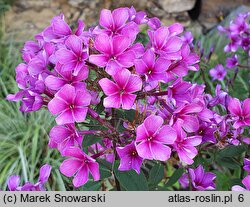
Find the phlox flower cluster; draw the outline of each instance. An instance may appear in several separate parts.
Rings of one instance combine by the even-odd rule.
[[[195,53],[191,33],[185,33],[182,25],[178,23],[167,26],[161,25],[159,19],[147,17],[143,11],[137,12],[133,8],[119,8],[112,11],[103,8],[100,15],[99,25],[86,30],[83,22],[79,20],[76,30],[72,30],[65,21],[63,13],[53,18],[49,26],[35,36],[35,40],[26,42],[22,51],[23,62],[16,67],[16,81],[20,90],[15,94],[10,95],[6,98],[11,101],[21,101],[20,111],[25,112],[30,112],[45,108],[54,116],[57,125],[52,128],[50,132],[49,147],[57,149],[65,159],[60,166],[61,173],[68,177],[73,177],[73,186],[79,187],[85,184],[91,176],[95,181],[100,179],[100,174],[98,160],[103,159],[112,163],[116,160],[120,160],[119,171],[135,170],[139,175],[142,165],[149,160],[156,160],[164,162],[170,159],[175,159],[182,166],[192,165],[196,156],[202,148],[203,144],[222,145],[249,143],[249,139],[243,137],[244,127],[250,126],[250,98],[242,102],[237,99],[231,97],[219,87],[216,88],[216,95],[206,94],[204,84],[191,83],[182,79],[191,71],[199,71],[199,56]],[[213,181],[216,176],[212,173],[206,173],[201,165],[197,169],[187,168],[193,188],[197,190],[216,189]],[[84,146],[83,141],[88,134],[101,138],[101,141],[90,146]],[[125,113],[132,111],[136,114],[133,121],[125,118],[117,119],[117,111]],[[146,29],[148,42],[145,46],[137,40],[142,27]],[[219,105],[228,113],[222,115],[213,108]],[[88,127],[91,121],[100,125],[99,129]],[[215,73],[223,79],[224,73],[218,68]],[[19,189],[17,179],[10,189]],[[185,181],[187,173],[181,178]]]
[[[238,16],[230,22],[229,26],[227,27],[218,26],[218,31],[219,29],[220,33],[226,35],[226,36],[229,41],[229,43],[224,47],[224,51],[228,54],[226,61],[225,67],[221,64],[216,65],[215,67],[210,70],[210,76],[215,80],[223,81],[227,73],[227,69],[231,70],[231,69],[240,67],[241,68],[248,68],[248,66],[243,63],[245,59],[247,59],[250,55],[250,17],[249,19],[250,13],[248,12],[246,13],[242,13],[238,14]],[[243,58],[238,59],[240,58],[239,57],[243,56]],[[235,72],[237,76],[237,69]]]

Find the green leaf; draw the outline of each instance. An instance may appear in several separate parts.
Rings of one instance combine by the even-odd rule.
[[[184,171],[184,169],[182,168],[178,168],[180,169],[177,169],[169,179],[165,186],[166,187],[168,187],[174,185],[179,179],[182,175]]]
[[[100,137],[99,139],[96,135],[90,134],[86,135],[85,134],[82,145],[83,147],[87,147],[92,145],[96,143],[102,139]]]
[[[217,171],[214,171],[212,172],[216,174],[215,184],[216,182],[216,190],[221,191],[228,191],[230,188],[230,178],[229,174],[220,172],[216,170]]]
[[[101,187],[101,181],[96,182],[94,181],[88,181],[82,188],[83,191],[99,191]]]
[[[157,165],[156,163],[150,171],[149,174],[149,185],[152,189],[153,188],[158,185],[159,182],[163,179],[164,175],[164,167],[161,163],[157,163]]]
[[[114,171],[115,175],[120,183],[120,184],[124,190],[129,191],[147,191],[148,189],[147,181],[142,171],[140,172],[142,173],[138,174],[133,170],[127,171],[120,171],[118,170],[119,162],[115,162],[115,166]]]
[[[246,147],[244,146],[229,146],[219,152],[218,155],[221,157],[234,157],[240,155],[244,152],[246,151]]]
[[[112,176],[112,174],[110,170],[106,167],[102,165],[101,164],[99,170],[100,168],[100,175],[101,179],[108,178]]]
[[[130,110],[123,111],[123,110],[118,109],[116,112],[118,117],[124,119],[126,119],[131,122],[134,120],[136,111],[132,109]]]
[[[232,169],[236,169],[241,167],[240,163],[235,160],[235,159],[228,157],[218,157],[217,156],[216,161],[220,166],[226,167]]]

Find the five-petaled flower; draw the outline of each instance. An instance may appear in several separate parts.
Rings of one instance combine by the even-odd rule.
[[[85,154],[80,148],[74,147],[68,147],[64,152],[64,156],[70,157],[68,159],[64,160],[60,167],[60,169],[61,173],[68,177],[70,177],[74,176],[73,183],[74,187],[79,187],[83,185],[88,181],[89,177],[89,171],[93,177],[94,180],[96,181],[100,179],[99,164],[91,157]]]
[[[139,174],[140,174],[140,170],[142,162],[143,162],[143,158],[142,158],[139,156],[135,146],[135,142],[133,140],[132,143],[129,144],[124,147],[117,147],[116,149],[119,156],[121,160],[120,159],[120,164],[118,169],[121,171],[126,171],[132,169],[133,169]]]
[[[60,125],[66,124],[68,123],[81,122],[85,120],[88,109],[87,105],[88,106],[89,106],[91,101],[91,96],[84,87],[80,90],[68,84],[66,84],[56,93],[54,98],[48,103],[48,108],[50,112],[54,115],[60,114],[59,115],[56,119],[57,124]]]
[[[130,70],[124,69],[123,70],[113,76],[113,80],[114,79],[116,83],[113,82],[107,78],[104,78],[99,81],[99,83],[101,87],[104,92],[108,97],[105,98],[103,102],[104,107],[109,108],[120,108],[121,104],[123,109],[131,109],[135,101],[136,97],[134,93],[142,89],[142,82],[139,76],[131,74]]]
[[[240,127],[245,126],[250,126],[250,98],[245,99],[242,103],[242,105],[238,98],[232,98],[229,103],[228,105],[228,109],[231,113],[233,117],[234,122],[235,121],[233,126],[237,129]]]
[[[176,138],[176,134],[175,130],[171,127],[167,125],[163,125],[164,121],[160,116],[152,115],[150,115],[150,116],[146,118],[142,124],[137,127],[136,132],[136,149],[140,157],[151,160],[153,159],[163,161],[165,161],[169,159],[171,154],[171,149],[168,145],[173,144]]]

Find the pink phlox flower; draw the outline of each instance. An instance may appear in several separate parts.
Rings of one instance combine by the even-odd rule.
[[[89,172],[93,177],[94,181],[100,180],[99,164],[91,157],[87,155],[80,149],[76,147],[70,147],[65,150],[64,155],[65,156],[69,157],[68,159],[64,160],[62,164],[60,166],[60,170],[62,174],[68,177],[70,177],[74,176],[73,183],[73,185],[77,188],[85,184],[89,179]]]
[[[192,85],[191,83],[187,82],[182,80],[182,78],[178,78],[170,85],[169,85],[167,89],[168,93],[168,97],[174,104],[174,105],[178,107],[179,106],[185,103],[187,103],[187,97],[189,94],[189,90]]]
[[[218,80],[223,81],[223,80],[227,73],[226,69],[220,64],[216,66],[214,67],[216,68],[212,68],[209,72],[210,76],[214,79],[212,80]]]
[[[199,165],[196,169],[189,168],[188,171],[190,177],[193,190],[203,191],[206,190],[214,190],[216,187],[214,180],[216,178],[216,174],[209,172],[205,172],[203,167],[201,166],[203,165]],[[179,180],[183,187],[187,187],[188,182],[189,184],[188,174],[183,174],[183,175]]]
[[[140,168],[143,161],[143,157],[142,159],[138,154],[136,148],[134,140],[133,142],[123,147],[117,147],[116,149],[118,154],[120,158],[120,164],[118,170],[123,171],[127,171],[132,169],[136,171],[139,175],[140,173]]]
[[[135,23],[139,25],[140,24],[144,24],[148,22],[148,20],[145,12],[142,11],[136,12],[135,8],[132,5],[131,8],[128,8],[129,18],[130,21],[134,21]]]
[[[136,97],[134,93],[142,89],[142,82],[139,76],[132,74],[129,70],[125,69],[123,69],[123,70],[113,76],[115,83],[110,80],[106,78],[100,79],[99,83],[101,87],[104,92],[108,97],[105,98],[103,102],[104,107],[109,108],[120,108],[121,105],[123,109],[131,109],[135,101]]]
[[[130,39],[131,43],[135,41],[136,36],[139,32],[140,31],[138,26],[134,21],[126,22],[128,21],[130,17],[128,8],[118,8],[112,11],[105,9],[101,11],[99,23],[104,28],[101,32],[105,33],[110,36],[118,35],[122,35],[126,36]]]
[[[156,61],[156,56],[154,52],[150,49],[144,53],[144,54],[140,60],[135,61],[135,65],[136,71],[138,74],[145,75],[146,77],[146,81],[150,82],[155,81],[163,81],[165,78],[165,72],[170,65],[171,63],[172,62],[163,58],[158,58]]]
[[[137,127],[136,132],[136,149],[138,153],[139,156],[145,159],[154,160],[152,159],[163,161],[165,161],[169,159],[171,154],[171,149],[168,145],[173,144],[176,138],[176,134],[175,130],[171,127],[167,125],[163,125],[164,121],[163,120],[160,116],[152,115],[150,115],[150,116],[146,118],[142,124]]]
[[[228,106],[228,110],[229,110],[233,118],[234,124],[233,123],[234,128],[238,129],[239,127],[246,126],[250,126],[250,98],[245,99],[242,103],[236,98],[232,98],[229,102]]]
[[[191,136],[187,137],[187,135],[183,129],[182,127],[183,125],[183,121],[179,120],[177,120],[174,125],[173,127],[175,130],[177,134],[177,137],[175,141],[172,146],[177,153],[180,159],[180,161],[190,165],[194,163],[193,159],[198,153],[197,149],[194,147],[197,146],[202,142],[202,137],[200,136]]]
[[[52,90],[57,91],[63,87],[64,85],[69,84],[77,88],[87,87],[86,86],[86,85],[83,81],[87,79],[89,74],[89,70],[88,70],[87,66],[84,65],[83,67],[79,69],[78,73],[76,76],[72,74],[72,71],[66,71],[62,70],[63,65],[62,65],[58,63],[55,67],[55,69],[57,72],[57,74],[55,75],[50,75],[45,79],[45,83],[48,88]]]
[[[54,98],[48,103],[48,108],[50,112],[54,115],[59,115],[56,119],[57,124],[61,125],[69,123],[79,122],[83,122],[85,120],[89,104],[90,106],[91,96],[86,89],[87,88],[77,89],[73,86],[66,84],[56,93]]]
[[[180,50],[183,44],[183,42],[180,37],[171,34],[171,33],[168,27],[163,26],[154,31],[149,30],[148,33],[148,34],[150,38],[150,42],[155,53],[160,55],[164,58],[170,60],[179,60],[181,59],[181,55]]]
[[[60,49],[56,52],[56,56],[59,62],[59,63],[63,65],[61,69],[63,71],[73,71],[73,75],[76,76],[82,68],[86,68],[85,63],[85,61],[88,57],[87,51],[83,50],[83,43],[81,39],[74,35],[71,35],[66,39],[65,44],[66,48],[62,48]]]
[[[106,67],[105,69],[108,74],[113,75],[115,74],[123,68],[128,68],[134,65],[134,61],[136,57],[135,53],[133,49],[129,49],[131,43],[130,39],[126,36],[122,35],[115,36],[112,38],[105,34],[99,34],[95,39],[94,44],[95,48],[102,54],[96,54],[90,55],[89,60],[92,63],[100,67]]]
[[[173,113],[173,118],[174,120],[178,120],[178,119],[183,121],[183,128],[188,132],[194,132],[198,130],[199,128],[199,121],[197,115],[198,113],[202,111],[204,107],[199,103],[191,102],[193,103],[184,104],[177,108]]]
[[[38,182],[34,184],[30,182],[26,182],[23,186],[20,186],[20,177],[16,175],[9,177],[8,182],[8,187],[10,191],[44,191],[46,190],[44,185],[47,182],[51,172],[52,167],[50,165],[46,164],[40,168],[39,179],[38,177]]]
[[[50,138],[50,143],[52,142],[56,143],[56,146],[61,153],[62,155],[64,151],[64,150],[72,146],[80,147],[82,146],[83,136],[80,135],[73,124],[67,124],[65,125],[55,126],[51,129],[49,134]]]

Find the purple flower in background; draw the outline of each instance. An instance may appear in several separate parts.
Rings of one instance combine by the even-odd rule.
[[[192,33],[188,31],[187,33],[186,31],[182,37],[183,42],[189,45],[191,48],[192,50],[194,48],[193,41],[194,39]]]
[[[216,66],[214,67],[216,68],[212,68],[209,72],[210,76],[214,79],[212,80],[218,80],[223,81],[223,80],[227,73],[226,69],[220,64]]]
[[[215,137],[214,134],[217,129],[212,127],[210,126],[212,125],[205,123],[207,122],[202,122],[204,123],[200,124],[200,127],[196,134],[196,135],[201,136],[202,136],[202,143],[208,142],[212,143],[216,143],[217,142]]]
[[[228,109],[231,113],[233,117],[234,122],[235,121],[233,126],[237,129],[240,127],[245,126],[250,126],[250,98],[245,99],[242,103],[242,105],[238,98],[232,98],[229,103],[228,105]]]
[[[143,161],[143,160],[144,159],[139,156],[135,146],[135,142],[133,140],[133,142],[129,144],[124,147],[117,147],[116,149],[119,156],[121,160],[120,159],[120,164],[118,170],[122,171],[126,171],[132,169],[134,169],[139,175],[140,173],[140,168]]]
[[[88,106],[90,105],[91,97],[91,96],[84,87],[80,90],[76,90],[76,88],[72,86],[67,84],[68,85],[65,85],[56,93],[54,98],[48,103],[48,108],[50,112],[54,115],[60,114],[59,115],[56,119],[57,124],[61,125],[69,123],[80,122],[84,121],[88,110]]]
[[[246,189],[238,185],[236,185],[232,187],[232,191],[250,191],[250,175],[247,175],[242,181],[243,185],[247,188]]]
[[[136,71],[138,74],[145,75],[148,82],[155,81],[163,81],[165,78],[165,73],[166,69],[170,66],[171,63],[172,62],[163,58],[159,58],[156,60],[155,61],[156,58],[155,53],[150,49],[145,52],[145,53],[142,57],[142,58],[136,61],[135,60],[135,65]]]
[[[243,169],[246,170],[249,174],[250,172],[250,160],[246,158],[244,160],[244,165]]]
[[[147,23],[148,19],[147,21],[146,13],[142,11],[136,12],[135,8],[132,5],[131,8],[128,9],[129,16],[129,20],[132,21],[133,21],[137,24],[142,24]]]
[[[100,67],[106,67],[105,69],[108,74],[113,75],[123,68],[128,68],[134,65],[134,61],[136,57],[136,56],[133,50],[129,49],[129,48],[131,44],[131,40],[126,36],[122,35],[116,36],[112,38],[105,34],[100,34],[95,38],[94,47],[102,54],[98,54],[90,55],[89,60],[91,63],[95,64]]]
[[[84,153],[81,149],[74,147],[69,147],[71,148],[67,148],[64,152],[64,156],[66,156],[70,158],[65,160],[64,160],[62,164],[60,165],[60,169],[61,173],[68,177],[70,177],[74,176],[73,183],[74,187],[79,187],[83,185],[88,181],[89,177],[89,171],[93,177],[94,181],[96,181],[100,179],[99,165],[95,160]]]
[[[37,111],[38,110],[43,106],[43,98],[41,95],[31,91],[32,90],[27,90],[23,91],[20,91],[13,95],[14,94],[9,94],[6,99],[10,101],[17,101],[22,100],[22,103],[20,107],[20,111],[25,112]]]
[[[248,27],[249,29],[247,22],[245,21],[246,19],[244,16],[240,15],[236,17],[233,22],[232,21],[229,27],[229,31],[230,29],[231,34],[235,35],[239,35],[242,34],[247,31]]]
[[[188,171],[193,189],[194,190],[202,191],[207,190],[214,190],[216,187],[214,181],[214,180],[216,177],[217,176],[213,173],[209,172],[205,172],[203,167],[201,166],[203,165],[199,165],[196,169],[189,168]],[[183,187],[187,187],[188,179],[188,174],[184,174],[180,179],[179,181]]]
[[[149,27],[153,30],[156,30],[161,27],[161,22],[159,18],[155,17],[151,18],[150,18],[147,23]]]
[[[154,115],[150,115],[150,116],[146,118],[142,124],[137,127],[136,132],[136,149],[140,157],[151,160],[154,159],[156,160],[165,161],[169,159],[171,154],[171,150],[170,147],[166,146],[167,145],[173,144],[176,138],[176,134],[175,130],[171,127],[163,124],[164,123],[163,119],[159,116]]]
[[[226,108],[227,104],[228,106],[228,102],[230,98],[230,97],[228,93],[222,90],[221,89],[221,85],[217,84],[216,86],[215,93],[216,96],[209,101],[209,106],[213,107],[217,105],[218,104],[219,104],[225,108]]]
[[[188,137],[182,128],[183,124],[183,121],[179,120],[177,120],[173,127],[177,133],[177,137],[173,145],[174,150],[177,152],[180,159],[180,161],[181,161],[190,165],[194,163],[193,159],[198,153],[197,149],[194,147],[197,146],[202,142],[202,137],[200,136],[190,136]]]
[[[16,175],[13,175],[9,177],[8,180],[7,184],[10,191],[16,191],[21,189],[20,185],[19,187],[20,181],[20,177]]]
[[[231,69],[237,66],[238,64],[238,58],[236,54],[235,54],[231,57],[226,59],[226,67],[230,69]]]
[[[74,35],[71,35],[66,39],[65,44],[66,48],[62,48],[57,51],[56,53],[56,57],[58,60],[62,65],[62,71],[73,71],[73,75],[77,76],[77,75],[82,68],[86,67],[85,64],[85,59],[87,59],[88,55],[86,51],[83,50],[83,44],[82,40],[78,37]]]
[[[74,125],[75,124],[68,124],[64,126],[63,125],[59,126],[54,126],[51,130],[49,134],[50,138],[50,142],[56,143],[58,149],[63,155],[63,151],[69,147],[73,146],[80,147],[82,146],[82,142],[83,138],[77,131]]]
[[[20,177],[15,175],[10,177],[8,180],[8,187],[10,191],[44,191],[46,190],[44,186],[44,185],[48,180],[52,168],[50,165],[46,164],[40,168],[39,178],[37,183],[33,184],[30,182],[26,182],[23,186],[19,186],[20,182]]]
[[[121,104],[123,109],[131,109],[133,105],[136,98],[136,95],[132,93],[141,90],[142,84],[142,82],[139,76],[131,74],[130,70],[124,69],[123,70],[113,76],[114,79],[116,83],[113,82],[106,78],[100,79],[99,83],[101,87],[104,92],[108,97],[105,98],[103,102],[104,107],[109,108],[120,108]]]

